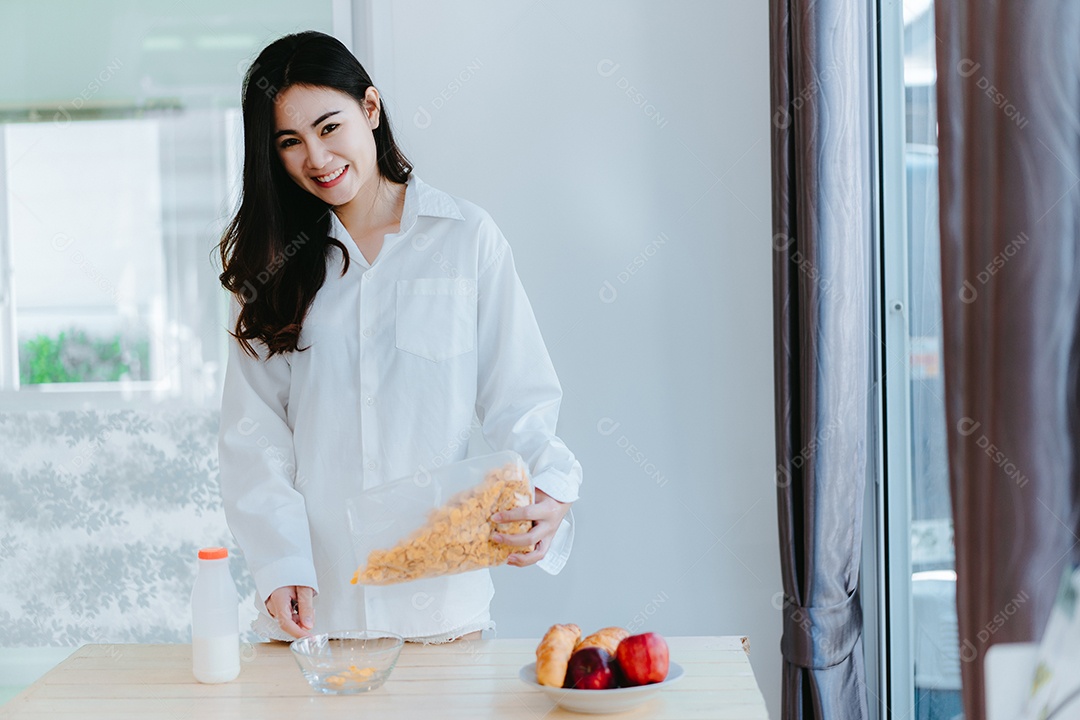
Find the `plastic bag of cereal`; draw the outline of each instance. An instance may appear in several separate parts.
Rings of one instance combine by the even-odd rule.
[[[492,542],[491,533],[518,534],[531,530],[531,521],[494,523],[489,519],[495,512],[532,504],[535,496],[528,470],[519,454],[512,451],[502,451],[429,470],[421,466],[415,473],[364,491],[346,502],[352,543],[358,566],[351,579],[352,584],[385,585],[469,571],[503,564],[511,554],[529,549]]]

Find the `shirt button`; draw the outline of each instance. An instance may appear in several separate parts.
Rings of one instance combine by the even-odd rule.
[[[373,459],[367,463],[367,468],[370,470],[374,470],[376,467],[376,463]]]
[[[366,405],[371,406],[375,404],[375,400],[373,396],[368,396],[366,400]]]
[[[366,337],[371,337],[373,334],[373,330],[370,328],[363,330],[363,335]]]
[[[365,278],[369,279],[373,278],[374,274],[374,270],[370,270],[366,272],[365,271],[364,276]]]

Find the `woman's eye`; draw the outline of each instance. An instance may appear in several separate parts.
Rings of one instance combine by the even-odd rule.
[[[283,149],[289,147],[294,143],[298,141],[292,139],[288,139],[283,142],[279,145]]]
[[[325,133],[331,131],[340,125],[338,124],[332,124],[334,123],[324,126],[324,129],[323,134],[327,134]]]

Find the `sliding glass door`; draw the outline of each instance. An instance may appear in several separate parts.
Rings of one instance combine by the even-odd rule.
[[[880,82],[881,243],[880,356],[883,482],[877,487],[878,537],[882,562],[879,605],[882,615],[882,649],[877,658],[883,678],[879,708],[883,717],[950,720],[963,714],[960,697],[960,658],[955,601],[955,577],[947,460],[942,355],[942,315],[939,234],[937,119],[935,96],[936,69],[933,0],[879,0]]]

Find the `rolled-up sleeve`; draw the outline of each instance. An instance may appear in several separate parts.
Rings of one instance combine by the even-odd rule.
[[[292,429],[286,420],[291,371],[287,355],[279,354],[267,359],[267,347],[258,340],[251,341],[260,358],[251,358],[230,335],[228,356],[221,407],[218,440],[220,487],[227,523],[245,557],[262,602],[278,587],[297,585],[309,586],[318,591],[312,553],[310,533],[304,497],[294,486],[296,471]],[[230,329],[234,328],[240,305],[234,296],[230,304]]]
[[[491,255],[480,270],[477,283],[478,357],[477,413],[486,442],[495,450],[509,449],[518,452],[527,464],[534,486],[562,503],[578,500],[582,476],[582,466],[556,433],[562,390],[529,301],[516,270],[510,245],[492,222],[486,229],[491,235]],[[563,521],[546,556],[538,565],[553,574],[560,570],[568,558],[573,539],[572,510]]]

